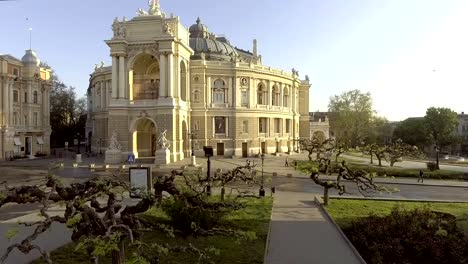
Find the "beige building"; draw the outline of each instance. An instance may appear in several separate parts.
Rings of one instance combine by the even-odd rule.
[[[327,114],[327,112],[310,112],[310,138],[315,137],[321,140],[322,142],[330,138],[330,129],[329,120]]]
[[[0,100],[1,104],[0,111],[0,122],[1,126],[0,131],[0,158],[3,159],[26,156],[32,157],[37,154],[41,153],[46,154],[50,152],[50,138],[51,130],[49,120],[49,92],[51,88],[50,75],[51,73],[49,69],[40,68],[40,61],[33,50],[27,50],[25,55],[20,60],[10,55],[0,55]]]
[[[88,96],[89,113],[87,128],[87,138],[95,152],[103,151],[108,145],[110,136],[116,131],[124,153],[133,153],[140,158],[154,156],[157,148],[157,139],[160,133],[167,129],[167,137],[171,142],[171,161],[177,161],[190,156],[192,145],[197,155],[203,155],[203,146],[213,146],[215,156],[251,156],[262,152],[271,153],[292,151],[299,137],[309,137],[309,80],[300,80],[296,70],[286,71],[276,69],[263,65],[254,39],[251,52],[236,48],[225,38],[215,36],[199,19],[188,29],[181,24],[178,17],[172,16],[168,17],[160,10],[158,1],[151,1],[148,12],[140,9],[138,16],[128,21],[115,19],[112,27],[114,35],[107,41],[112,59],[112,66],[97,66],[91,75]]]

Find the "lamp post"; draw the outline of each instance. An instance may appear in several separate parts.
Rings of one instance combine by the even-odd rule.
[[[264,197],[265,196],[264,183],[264,160],[265,156],[263,152],[261,155],[261,161],[262,161],[261,165],[262,169],[261,182],[261,187],[259,191],[259,195],[260,197]]]
[[[81,154],[80,149],[80,133],[77,133],[78,142],[77,149],[77,154]]]
[[[191,140],[191,164],[192,166],[196,166],[196,160],[194,150],[194,140],[195,134],[196,133],[192,132],[190,133],[189,133]]]
[[[439,146],[435,146],[436,154],[436,168],[437,170],[440,169],[439,166],[439,156],[440,148]]]
[[[102,140],[103,139],[99,138],[99,154],[102,154],[101,144]]]
[[[210,157],[213,156],[213,148],[210,146],[204,146],[203,148],[205,153],[205,157],[207,157],[207,181],[206,192],[209,197],[211,194],[211,188],[210,184],[211,176],[210,178],[211,172],[211,164]]]

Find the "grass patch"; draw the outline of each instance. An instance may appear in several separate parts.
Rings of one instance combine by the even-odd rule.
[[[468,212],[468,203],[443,203],[413,202],[391,201],[364,200],[354,199],[331,199],[329,204],[326,209],[342,229],[348,228],[353,220],[369,216],[371,214],[378,216],[387,216],[396,205],[406,210],[410,210],[418,208],[428,207],[432,210],[451,214],[461,221],[457,221],[457,225],[464,230],[464,231],[468,236],[468,220],[465,219]]]
[[[219,250],[219,255],[212,255],[212,261],[215,263],[235,263],[239,264],[256,263],[263,263],[263,259],[264,255],[271,213],[273,199],[270,197],[262,199],[250,198],[244,200],[246,203],[246,207],[240,210],[232,212],[225,216],[220,224],[224,228],[249,232],[255,232],[257,239],[249,240],[240,240],[234,237],[217,235],[197,238],[189,237],[185,239],[178,236],[171,238],[162,232],[154,231],[143,233],[141,240],[146,243],[152,243],[157,242],[170,245],[186,246],[190,243],[200,249],[207,249],[213,247]],[[87,263],[90,261],[84,253],[75,251],[76,243],[71,243],[52,252],[51,257],[54,263],[65,263],[70,264]],[[189,252],[174,252],[160,258],[161,264],[170,264],[183,263],[185,264],[198,263],[197,255]],[[158,208],[154,208],[144,213],[144,218],[158,222],[165,222],[169,220],[168,216]],[[111,263],[109,258],[100,258],[100,263]],[[33,263],[46,263],[40,260]],[[131,254],[126,254],[127,258]]]

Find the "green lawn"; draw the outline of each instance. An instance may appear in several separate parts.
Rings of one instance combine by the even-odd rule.
[[[142,236],[142,240],[147,243],[154,242],[166,243],[170,245],[175,245],[179,246],[191,244],[200,249],[206,249],[214,247],[220,253],[211,257],[213,263],[231,263],[235,264],[262,263],[264,255],[271,213],[272,204],[273,198],[256,199],[252,197],[246,200],[246,208],[231,213],[224,218],[221,224],[223,227],[231,229],[255,232],[257,238],[253,240],[243,240],[230,236],[222,236],[218,235],[206,237],[200,237],[196,238],[190,237],[185,239],[181,237],[170,238],[165,234],[161,232],[147,232]],[[79,263],[89,263],[88,258],[83,253],[74,251],[76,244],[72,243],[52,252],[52,260],[56,263],[78,264]],[[171,264],[182,263],[187,264],[194,263],[198,263],[196,254],[185,252],[175,252],[167,255],[161,258],[161,264]],[[167,220],[165,213],[158,209],[152,209],[145,213],[145,219],[163,220]],[[110,263],[110,258],[101,259],[100,263]],[[44,263],[46,262],[37,261],[33,263]]]
[[[464,219],[457,222],[457,223],[468,235],[468,220],[463,217],[468,215],[468,203],[436,203],[414,202],[385,201],[350,199],[331,199],[329,204],[326,209],[342,229],[348,227],[352,221],[362,217],[368,216],[372,213],[379,216],[389,215],[393,207],[397,205],[401,207],[409,210],[421,207],[428,206],[431,210],[443,212],[451,214],[457,217],[457,219]]]

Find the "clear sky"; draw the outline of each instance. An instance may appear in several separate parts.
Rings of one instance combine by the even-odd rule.
[[[468,0],[330,0],[244,0],[230,1],[208,0],[161,0],[162,9],[168,14],[173,13],[179,16],[186,27],[192,26],[198,15],[214,34],[224,34],[233,45],[252,51],[252,39],[257,38],[264,64],[286,70],[297,69],[302,77],[309,75],[312,83],[310,105],[310,111],[326,111],[330,96],[354,89],[371,92],[378,114],[396,122],[410,116],[423,116],[429,106],[449,107],[458,112],[468,111]],[[147,0],[83,0],[79,1],[61,0],[17,0],[13,1],[0,1],[0,53],[6,53],[21,58],[29,44],[28,28],[32,27],[32,45],[41,59],[53,67],[64,82],[77,88],[78,95],[84,95],[88,85],[89,75],[94,70],[94,65],[102,60],[110,64],[109,50],[103,40],[112,38],[111,25],[115,17],[134,18],[137,8],[147,8]]]

